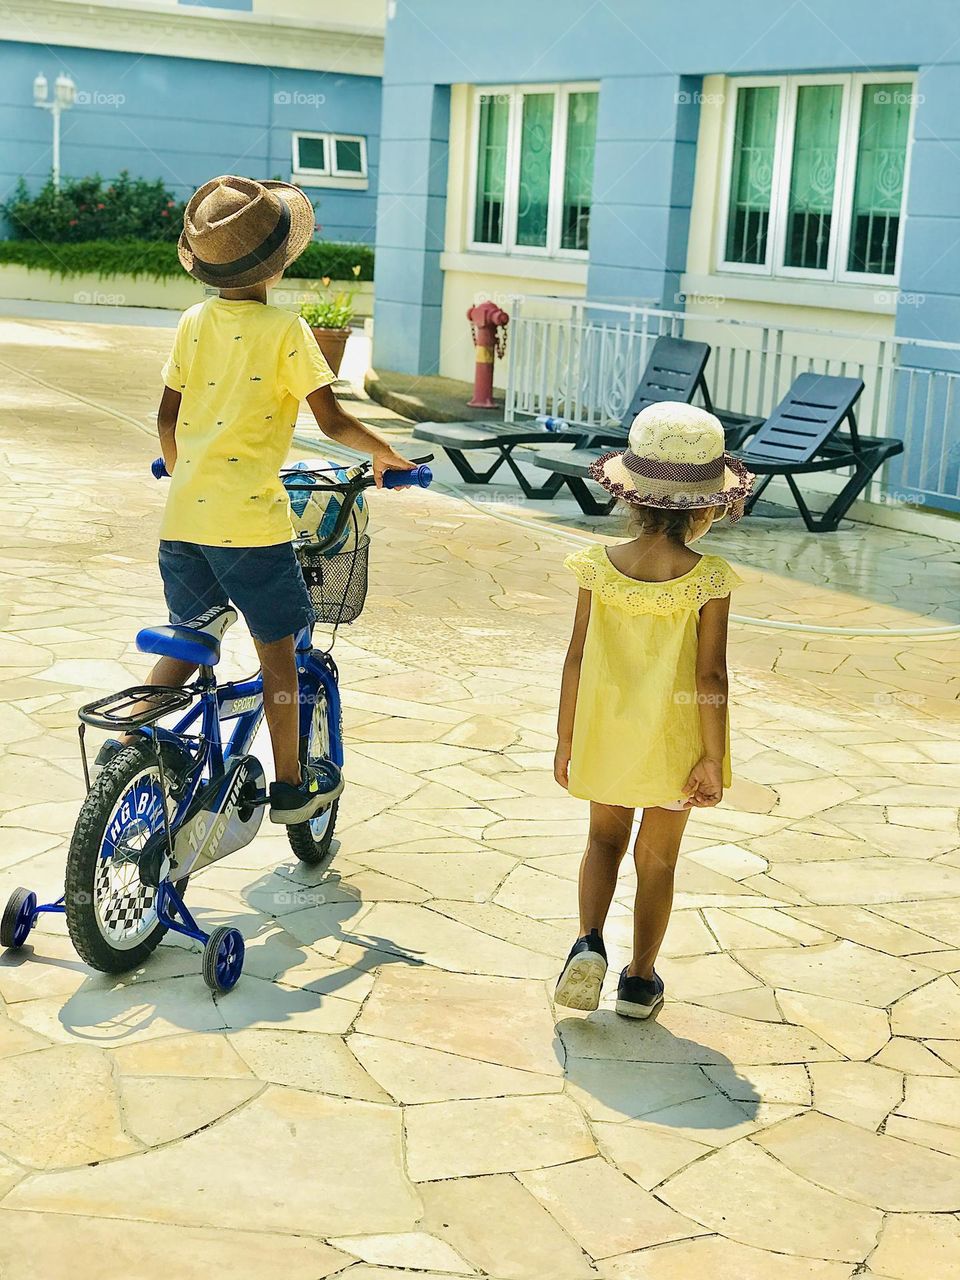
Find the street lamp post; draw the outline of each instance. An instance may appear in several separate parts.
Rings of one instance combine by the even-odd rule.
[[[53,151],[52,176],[54,188],[59,190],[60,182],[60,118],[63,111],[72,108],[76,98],[76,84],[71,78],[62,73],[57,78],[54,85],[54,94],[52,100],[48,98],[49,88],[47,79],[41,71],[33,82],[34,105],[51,112],[53,124]]]

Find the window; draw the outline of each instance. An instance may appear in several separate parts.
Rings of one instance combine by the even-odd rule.
[[[336,137],[334,141],[334,173],[339,174],[353,174],[360,175],[364,173],[366,168],[364,140],[360,138]]]
[[[478,90],[475,96],[473,156],[474,160],[470,234],[471,248],[537,255],[584,256],[588,251],[598,96],[595,88],[580,86],[534,86]]]
[[[904,76],[886,82],[868,75],[757,78],[735,82],[727,162],[719,269],[854,283],[895,277],[914,95],[914,81]]]
[[[320,133],[293,133],[292,138],[292,165],[294,178],[359,179],[367,180],[366,139],[361,136]]]
[[[320,174],[329,174],[329,163],[327,155],[327,135],[294,134],[294,146],[293,167],[296,172]]]

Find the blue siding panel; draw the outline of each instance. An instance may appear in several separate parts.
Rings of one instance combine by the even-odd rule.
[[[446,196],[447,172],[445,147],[425,163],[419,140],[400,139],[391,141],[384,149],[379,169],[379,195]]]
[[[448,85],[413,85],[384,91],[383,127],[390,131],[383,144],[385,151],[399,143],[403,166],[422,178],[410,192],[384,194],[378,204],[374,363],[385,368],[414,373],[434,372],[439,366],[440,321],[443,281],[439,263],[444,237],[445,195],[433,193],[438,183],[445,194],[448,149],[450,98]],[[401,313],[403,334],[397,333]]]
[[[5,198],[22,174],[33,188],[41,185],[49,173],[52,132],[49,114],[32,106],[32,80],[41,67],[51,84],[62,70],[71,75],[78,87],[78,104],[62,117],[62,170],[65,176],[83,176],[97,172],[109,177],[126,168],[137,177],[162,179],[179,199],[186,198],[197,186],[218,173],[237,172],[256,178],[291,178],[291,132],[337,132],[367,136],[369,183],[367,191],[326,188],[309,188],[324,238],[372,243],[375,238],[381,84],[378,78],[92,49],[63,48],[5,41],[0,52],[0,199]]]

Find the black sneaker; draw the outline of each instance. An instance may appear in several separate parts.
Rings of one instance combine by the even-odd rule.
[[[292,825],[308,821],[322,808],[332,803],[341,794],[344,784],[340,769],[332,761],[326,760],[312,765],[305,773],[303,780],[297,785],[281,782],[273,782],[270,786],[270,804],[269,817],[272,822],[285,825]]]
[[[615,1008],[616,1012],[624,1016],[642,1019],[650,1017],[664,1000],[664,982],[655,972],[651,981],[638,976],[630,977],[625,967],[620,977]]]
[[[557,985],[554,999],[556,1003],[574,1009],[592,1011],[598,1008],[601,989],[607,966],[607,956],[599,930],[592,930],[589,934],[578,939],[571,950]]]

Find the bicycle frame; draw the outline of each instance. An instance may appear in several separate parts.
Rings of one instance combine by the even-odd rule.
[[[149,736],[184,747],[184,738],[197,736],[197,751],[189,785],[170,820],[171,828],[176,828],[204,779],[211,781],[223,772],[231,760],[249,752],[263,719],[263,682],[260,673],[247,679],[218,685],[212,668],[204,668],[197,683],[198,701],[172,729],[152,727],[142,731]],[[322,695],[328,704],[330,731],[330,757],[336,765],[342,766],[344,758],[340,729],[341,705],[336,664],[330,653],[313,647],[310,629],[304,628],[297,636],[295,653],[298,673],[299,735],[301,740],[308,737],[316,697]],[[237,722],[225,744],[222,730],[223,724],[231,719]],[[308,696],[310,682],[317,686],[312,696]],[[194,735],[190,731],[199,724],[199,731]]]
[[[172,812],[164,812],[170,844],[202,785],[224,774],[233,759],[249,753],[264,716],[262,675],[218,685],[213,667],[202,668],[196,684],[197,701],[173,727],[145,726],[138,731],[159,746],[166,742],[191,752],[190,739],[195,740],[189,782]],[[297,635],[295,652],[298,676],[299,734],[302,743],[308,740],[316,698],[323,697],[327,702],[331,760],[342,767],[344,756],[341,729],[341,705],[336,664],[330,652],[313,647],[311,628],[305,628]],[[174,884],[166,877],[158,886],[156,902],[157,915],[164,927],[205,944],[208,935],[198,926]],[[36,905],[35,914],[64,912],[63,896],[53,902]],[[224,744],[223,724],[235,719],[234,729]]]

